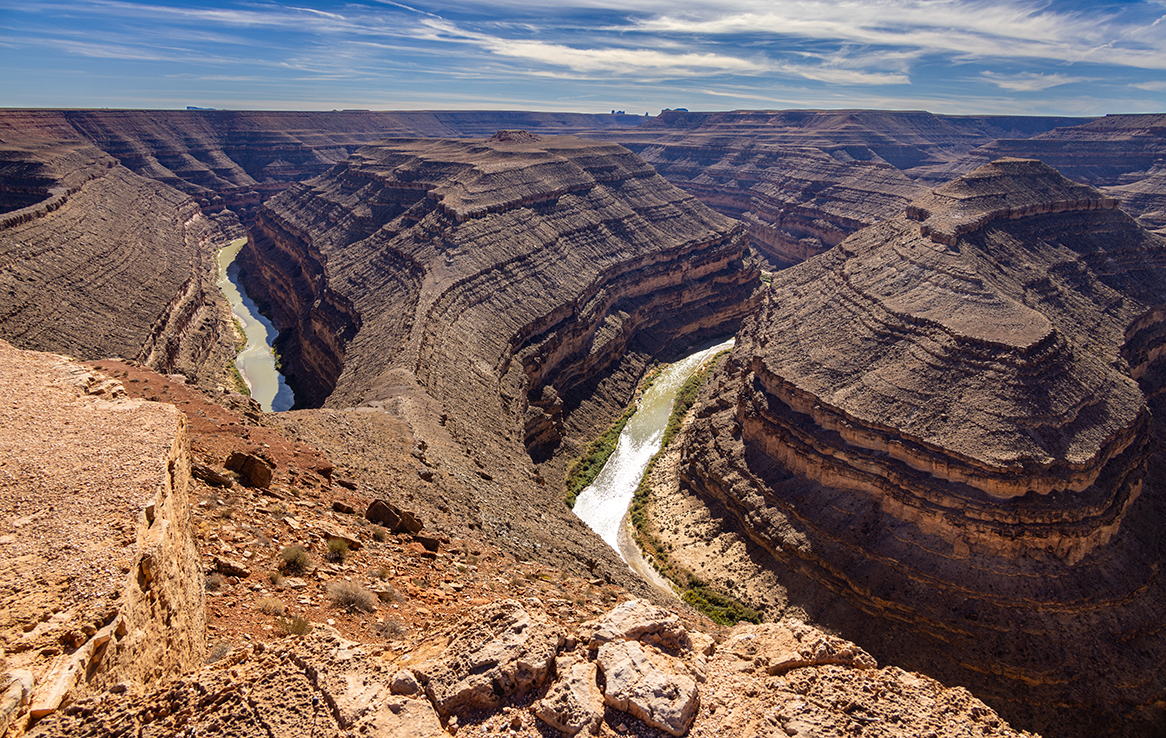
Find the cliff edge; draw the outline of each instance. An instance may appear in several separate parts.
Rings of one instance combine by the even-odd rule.
[[[721,519],[722,530],[742,531],[761,566],[776,572],[785,589],[782,606],[796,606],[884,658],[968,687],[1017,725],[1055,734],[1117,733],[1148,736],[1161,729],[1165,649],[1156,613],[1164,593],[1158,570],[1165,553],[1160,533],[1166,501],[1162,480],[1162,319],[1166,293],[1166,241],[1140,228],[1107,197],[1035,161],[1008,159],[989,164],[913,202],[904,215],[863,230],[830,252],[776,275],[762,309],[745,322],[732,355],[711,383],[685,443],[678,478]]]

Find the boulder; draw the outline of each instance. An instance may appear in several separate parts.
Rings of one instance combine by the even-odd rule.
[[[390,687],[392,694],[410,696],[416,694],[421,691],[421,687],[412,672],[406,669],[402,669],[393,676]]]
[[[197,463],[191,463],[191,470],[192,476],[203,481],[212,486],[223,488],[231,488],[234,483],[230,477],[212,467]]]
[[[443,729],[439,718],[431,705],[425,700],[396,697],[383,702],[377,709],[367,712],[352,726],[353,734],[375,736],[379,738],[448,738],[448,733]]]
[[[596,624],[589,640],[589,648],[595,650],[605,643],[620,640],[636,640],[656,645],[661,648],[677,652],[692,650],[692,643],[688,633],[680,623],[678,615],[662,608],[656,607],[643,600],[635,599],[619,604]]]
[[[415,534],[419,533],[424,527],[413,513],[401,509],[383,500],[373,500],[366,511],[365,517],[370,521],[384,527],[394,534],[404,533]]]
[[[801,623],[790,622],[786,623],[766,623],[755,626],[746,633],[737,634],[729,638],[721,647],[721,651],[764,667],[769,675],[774,676],[783,674],[794,669],[810,666],[836,665],[862,669],[877,669],[877,662],[871,655],[854,644]]]
[[[513,600],[504,600],[477,609],[464,623],[461,630],[436,659],[414,668],[414,673],[425,686],[427,694],[440,714],[447,716],[464,709],[497,707],[511,695],[522,695],[542,686],[552,670],[555,657],[564,640],[561,632],[540,616],[533,616]]]
[[[597,683],[598,668],[596,663],[568,656],[556,658],[557,678],[544,697],[535,707],[534,711],[537,717],[552,727],[569,736],[573,736],[585,730],[597,735],[604,716],[604,696]]]
[[[254,488],[265,488],[270,485],[273,475],[273,466],[266,460],[253,454],[238,452],[234,452],[228,458],[224,465],[227,469],[238,473],[240,482],[246,486]]]
[[[699,706],[698,688],[683,662],[637,641],[617,641],[602,644],[598,652],[598,664],[605,678],[604,702],[615,709],[632,714],[649,726],[656,727],[674,736],[682,736],[692,724]]]
[[[226,576],[242,578],[248,578],[251,574],[250,569],[243,563],[237,560],[219,556],[212,556],[212,572],[217,572]]]
[[[317,526],[317,532],[327,541],[334,539],[338,539],[346,542],[350,550],[359,550],[364,546],[357,536],[343,529],[333,525],[321,524]]]

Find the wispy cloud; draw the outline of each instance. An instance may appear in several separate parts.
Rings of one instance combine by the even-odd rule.
[[[1012,74],[1001,73],[989,71],[983,71],[980,75],[1002,89],[1023,92],[1029,92],[1042,91],[1054,87],[1067,84],[1093,81],[1093,78],[1072,76],[1056,73],[1050,74],[1027,72]]]
[[[920,107],[924,102],[945,113],[983,104],[982,112],[1107,112],[1113,104],[1166,107],[1166,0],[617,0],[572,0],[536,6],[525,0],[325,0],[296,4],[279,0],[220,0],[199,5],[177,0],[9,0],[0,23],[0,47],[6,49],[0,94],[6,105],[46,97],[46,87],[90,73],[109,81],[119,100],[136,99],[161,78],[203,95],[217,83],[224,92],[244,87],[250,100],[265,83],[277,89],[302,84],[304,102],[315,104],[332,94],[348,108],[376,101],[449,97],[450,101],[545,100],[546,106],[592,100],[602,109],[717,105],[733,99],[748,104]],[[67,105],[78,86],[68,86],[58,104]]]

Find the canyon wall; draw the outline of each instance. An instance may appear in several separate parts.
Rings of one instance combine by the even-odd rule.
[[[619,567],[618,559],[563,504],[560,489],[537,464],[568,455],[625,406],[651,356],[666,357],[706,338],[732,333],[752,305],[759,273],[742,262],[748,247],[744,229],[670,185],[624,147],[574,138],[502,131],[492,139],[399,139],[365,147],[318,179],[294,186],[264,205],[243,255],[247,288],[268,304],[281,335],[277,347],[300,404],[383,410],[408,422],[421,458],[446,472],[463,464],[476,473],[468,514],[529,546],[562,549]]]
[[[188,489],[190,481],[190,447],[185,416],[174,405],[127,399],[121,383],[91,371],[65,356],[19,350],[0,340],[0,461],[0,641],[7,680],[17,686],[0,705],[0,731],[14,725],[12,735],[20,735],[29,718],[34,722],[87,694],[100,693],[119,683],[160,684],[201,665],[204,659],[206,620],[201,562],[194,544]]]
[[[1001,156],[1033,158],[1043,161],[1071,179],[1089,184],[1120,200],[1123,208],[1144,227],[1166,234],[1166,114],[1125,115],[1108,115],[1083,125],[1063,127],[1026,139],[1003,137],[971,152],[964,166],[976,166]]]
[[[612,368],[633,344],[654,355],[733,329],[747,310],[756,275],[741,264],[747,245],[741,226],[717,214],[670,185],[625,148],[570,138],[505,132],[489,140],[396,140],[364,148],[322,177],[297,186],[268,203],[258,217],[253,246],[245,252],[245,269],[261,299],[268,299],[281,334],[281,353],[308,404],[347,406],[379,401],[378,383],[387,371],[407,371],[435,398],[455,404],[470,396],[488,402],[469,411],[500,430],[525,417],[528,447],[558,442],[552,418],[562,413],[563,396]]]
[[[230,357],[235,336],[226,307],[214,283],[213,252],[228,240],[227,223],[206,216],[192,198],[159,182],[135,174],[86,142],[32,137],[9,138],[0,147],[0,201],[6,204],[0,216],[0,337],[23,348],[60,352],[87,359],[115,355],[139,359],[164,373],[181,372],[192,378],[213,382]]]
[[[138,175],[164,183],[195,198],[207,212],[229,208],[248,223],[264,200],[294,183],[322,173],[360,147],[384,137],[421,136],[436,137],[489,135],[501,128],[521,128],[565,133],[640,125],[645,119],[637,116],[509,111],[411,111],[395,112],[345,111],[320,112],[230,111],[52,110],[0,111],[0,141],[12,135],[35,135],[65,141],[90,142]]]
[[[1166,514],[1162,412],[1163,306],[1166,302],[1166,241],[1136,226],[1111,197],[1069,181],[1038,162],[1012,159],[991,163],[914,201],[904,214],[859,232],[828,253],[777,274],[760,310],[745,322],[732,355],[707,387],[683,451],[680,481],[722,514],[725,527],[746,534],[786,590],[787,602],[886,659],[968,687],[1018,726],[1054,735],[1161,735],[1166,682],[1160,610],[1166,591],[1158,573],[1166,553],[1161,531]]]
[[[789,266],[831,248],[861,228],[899,213],[908,202],[932,185],[943,182],[975,167],[959,164],[974,149],[1001,137],[1020,138],[1048,131],[1057,126],[1076,125],[1090,119],[992,116],[943,116],[920,111],[742,111],[703,113],[665,111],[637,129],[602,131],[593,135],[619,141],[638,153],[669,180],[714,209],[746,222],[753,246],[775,267]]]

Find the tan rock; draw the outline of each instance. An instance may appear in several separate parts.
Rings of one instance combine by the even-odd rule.
[[[439,713],[447,716],[462,709],[495,707],[511,695],[522,695],[543,684],[553,668],[553,661],[563,641],[562,633],[542,617],[532,616],[514,600],[505,600],[477,609],[456,632],[451,642],[436,659],[413,669]]]
[[[597,661],[605,679],[604,700],[607,705],[635,716],[650,726],[657,727],[674,736],[683,735],[692,723],[699,705],[698,689],[695,680],[687,674],[687,669],[681,661],[637,641],[614,641],[600,645]]]
[[[561,656],[556,659],[556,678],[546,695],[534,708],[535,715],[552,727],[572,737],[582,731],[598,734],[604,713],[604,696],[597,683],[598,668],[596,663],[569,656]]]

